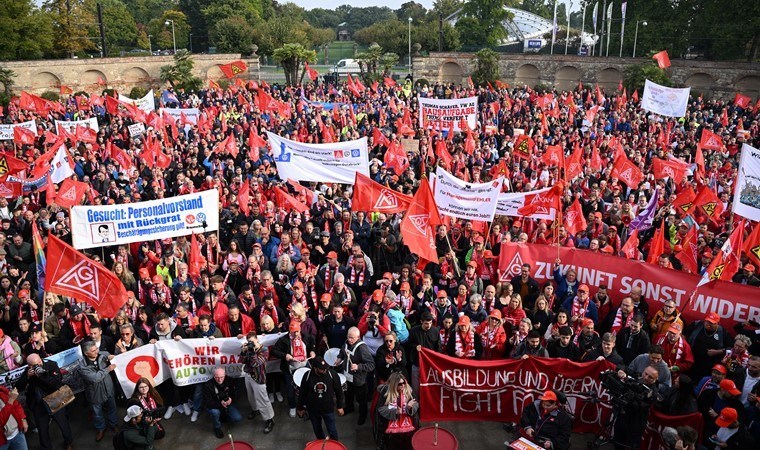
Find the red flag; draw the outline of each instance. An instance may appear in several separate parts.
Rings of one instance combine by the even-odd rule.
[[[219,84],[213,80],[209,79],[208,82],[208,87],[211,89],[219,90],[221,88]]]
[[[0,153],[0,176],[9,175],[22,171],[29,169],[29,165],[23,161],[12,156],[6,153]],[[14,127],[14,134],[16,129],[21,127]]]
[[[703,129],[701,137],[699,144],[699,147],[710,150],[722,150],[723,146],[722,138],[718,135],[707,129]]]
[[[69,208],[76,205],[81,204],[81,203],[89,189],[89,184],[87,183],[76,181],[68,178],[63,181],[56,196],[55,203],[63,207]]]
[[[300,213],[308,211],[309,207],[292,196],[288,193],[278,187],[273,188],[275,195],[275,203],[288,211],[294,210]]]
[[[697,227],[692,226],[687,232],[681,242],[682,250],[678,252],[675,256],[690,273],[698,274],[698,255],[697,232]]]
[[[9,198],[17,198],[23,195],[23,187],[21,182],[0,181],[0,197]]]
[[[753,261],[755,265],[760,266],[760,223],[756,224],[751,233],[744,242],[743,250],[748,257]]]
[[[549,213],[552,209],[559,211],[561,207],[561,200],[564,189],[564,186],[560,180],[549,190],[535,195],[530,202],[517,210],[517,213],[522,216],[529,216],[537,212],[541,209],[545,209]]]
[[[621,251],[626,258],[631,259],[637,259],[638,253],[639,240],[638,235],[639,230],[636,227],[629,236]]]
[[[119,165],[123,171],[128,172],[134,167],[132,160],[126,152],[115,145],[112,145],[110,141],[109,141],[106,148],[110,150],[108,153],[112,159],[114,159]]]
[[[565,213],[565,221],[564,226],[568,233],[573,236],[582,231],[586,230],[587,226],[587,223],[578,199],[576,198],[569,208],[568,207]]]
[[[556,166],[561,169],[565,167],[565,162],[564,151],[562,147],[558,145],[547,146],[547,147],[544,153],[541,158],[541,162],[545,163],[548,166]]]
[[[630,188],[635,189],[643,181],[644,176],[640,169],[624,155],[617,158],[613,166],[611,176],[622,181]]]
[[[743,109],[747,109],[750,107],[751,103],[751,98],[748,96],[744,95],[740,93],[735,94],[734,104],[737,106]]]
[[[127,301],[127,292],[119,278],[101,264],[95,262],[73,248],[52,234],[49,234],[47,243],[45,291],[67,296],[89,303],[103,318],[112,318]],[[101,232],[107,232],[113,237],[116,231],[110,228],[103,230],[104,224],[100,224]]]
[[[241,186],[238,191],[237,196],[238,205],[240,209],[246,216],[250,214],[250,209],[249,205],[250,199],[250,187],[249,180],[246,178],[245,182]]]
[[[188,274],[196,278],[199,278],[202,270],[206,263],[206,259],[202,256],[198,242],[195,234],[191,234],[191,242],[190,249],[188,257]]]
[[[355,176],[355,180],[352,198],[352,210],[370,212],[382,212],[388,214],[404,212],[408,210],[412,202],[412,197],[399,192],[384,186],[357,171]]]
[[[409,166],[409,161],[405,152],[398,145],[394,140],[387,149],[384,158],[384,163],[387,168],[393,168],[395,173],[400,176]]]
[[[394,87],[396,86],[396,82],[391,78],[389,77],[385,77],[384,80],[384,85],[388,88]]]
[[[694,204],[694,200],[696,199],[696,194],[692,186],[688,185],[687,187],[678,194],[673,202],[673,206],[679,214],[681,216],[688,214],[691,210]]]
[[[61,85],[59,91],[60,95],[69,95],[73,94],[73,89],[65,85]]]
[[[13,127],[13,139],[14,143],[22,145],[34,145],[36,138],[35,133],[23,126],[18,125]]]
[[[97,133],[94,129],[87,127],[82,126],[77,124],[75,135],[77,141],[88,143],[95,143],[97,140]]]
[[[439,138],[436,144],[435,149],[435,153],[436,157],[442,161],[444,165],[447,170],[451,170],[453,161],[453,158],[447,148],[445,140]]]
[[[722,213],[724,209],[723,205],[716,193],[711,188],[704,184],[699,190],[694,201],[694,207],[696,208],[710,218],[711,220],[716,221]]]
[[[535,142],[528,135],[523,134],[517,136],[514,148],[514,156],[518,158],[530,159],[531,155],[535,148]]]
[[[653,59],[657,61],[658,65],[661,69],[664,69],[671,66],[671,63],[668,54],[666,50],[663,50],[653,55]]]
[[[298,194],[299,195],[303,195],[306,201],[307,205],[310,205],[314,203],[314,192],[310,189],[306,187],[301,185],[298,181],[288,178],[287,183],[291,185]]]
[[[226,153],[232,155],[234,159],[238,156],[239,152],[235,138],[233,134],[230,134],[223,140],[218,143],[214,148],[213,153]]]
[[[219,67],[227,79],[228,78],[232,78],[239,74],[248,70],[246,63],[240,60],[238,60],[227,64],[219,65]]]
[[[105,80],[100,76],[98,76],[97,80],[97,84],[101,86],[105,86],[107,84]]]
[[[435,230],[442,222],[428,182],[426,178],[422,178],[419,188],[413,198],[408,210],[401,223],[400,228],[403,241],[412,253],[419,255],[420,259],[434,262],[438,261],[435,243]]]
[[[309,66],[308,62],[305,62],[304,65],[305,69],[308,74],[309,78],[313,81],[316,81],[319,75],[317,70],[314,69]]]
[[[653,158],[653,173],[656,179],[661,179],[671,177],[676,184],[680,184],[684,178],[686,173],[686,168],[685,166],[674,161],[659,159],[661,158]]]
[[[565,174],[565,178],[567,181],[571,181],[583,173],[583,166],[581,162],[583,151],[579,144],[576,142],[575,148],[572,154],[566,164]]]
[[[639,97],[637,89],[636,91],[635,89],[632,95],[632,100],[636,103],[640,102],[639,101]]]
[[[729,121],[728,117],[727,110],[725,107],[722,112],[721,119],[720,123],[725,127],[727,127],[729,125]]]
[[[718,253],[707,268],[697,287],[715,280],[730,281],[739,269],[741,265],[740,254],[743,247],[744,221],[742,218],[736,225],[728,240],[723,245]]]
[[[25,110],[36,113],[45,117],[49,112],[51,108],[48,101],[38,96],[22,91],[19,100],[19,107],[21,110]]]
[[[471,76],[468,76],[467,81],[468,81],[468,85],[470,88],[474,88],[474,84]]]
[[[651,241],[648,255],[646,259],[647,263],[657,265],[659,256],[665,253],[669,253],[669,246],[666,241],[665,237],[664,224],[664,220],[660,227],[656,229],[653,237]]]
[[[373,146],[382,145],[387,147],[391,143],[385,136],[382,132],[379,127],[374,127],[372,133]]]

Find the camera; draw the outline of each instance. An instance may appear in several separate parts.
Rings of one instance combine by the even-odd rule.
[[[143,411],[143,419],[150,419],[155,420],[155,419],[163,417],[166,411],[166,407],[158,407],[160,408],[150,409],[151,410],[145,409]]]
[[[374,328],[376,326],[377,320],[377,316],[374,314],[370,314],[367,319],[367,323],[370,328]]]
[[[33,372],[38,376],[43,374],[46,372],[42,365],[37,365],[32,367]]]
[[[652,390],[638,380],[628,377],[622,380],[613,369],[600,373],[601,384],[607,391],[614,407],[625,408],[635,402],[642,402],[647,400],[651,396]]]

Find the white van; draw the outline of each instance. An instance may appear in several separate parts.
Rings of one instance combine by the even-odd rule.
[[[352,59],[343,59],[339,61],[333,66],[329,68],[328,71],[330,73],[347,74],[351,74],[360,73],[360,68],[359,64],[356,60]]]

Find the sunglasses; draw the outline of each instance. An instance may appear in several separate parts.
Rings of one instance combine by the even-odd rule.
[[[398,386],[404,386],[406,383],[407,382],[401,381],[398,383]]]
[[[385,343],[392,343],[396,341],[393,340],[384,340]]]

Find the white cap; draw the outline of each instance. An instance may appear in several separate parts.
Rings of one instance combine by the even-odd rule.
[[[124,422],[128,422],[132,419],[137,417],[142,414],[143,410],[140,406],[134,405],[130,406],[127,410],[127,414],[124,418]]]

